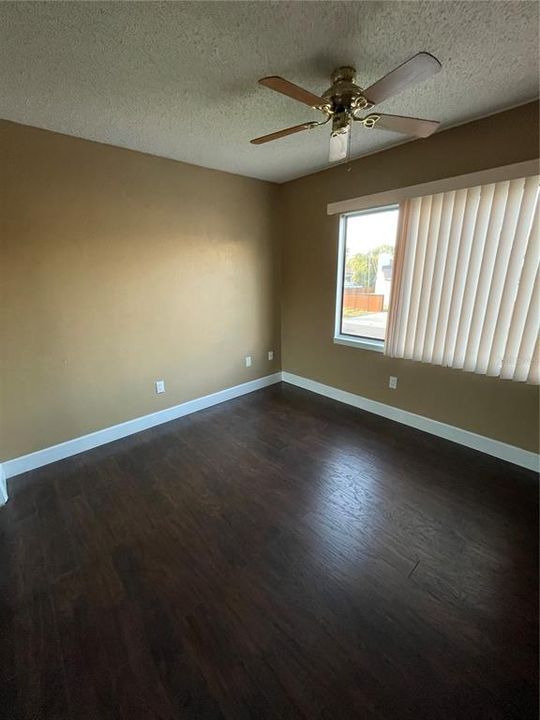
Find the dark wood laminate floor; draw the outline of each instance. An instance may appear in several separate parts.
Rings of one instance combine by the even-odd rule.
[[[538,492],[532,473],[287,385],[278,385],[19,477],[11,483],[11,500],[0,511],[3,615],[2,718],[91,720],[299,718],[349,719],[537,718]]]

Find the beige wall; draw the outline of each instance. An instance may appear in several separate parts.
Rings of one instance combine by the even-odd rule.
[[[413,362],[387,358],[376,352],[332,344],[335,306],[338,218],[326,216],[326,205],[331,202],[531,159],[538,157],[538,107],[532,104],[437,134],[431,138],[404,145],[288,183],[280,188],[283,266],[282,309],[282,338],[284,370],[531,450],[538,450],[538,388],[521,383],[500,380]],[[399,376],[398,391],[388,390],[389,374]]]
[[[533,104],[278,186],[5,122],[0,125],[0,461],[280,370],[280,325],[285,370],[532,450],[538,445],[538,388],[386,357],[377,353],[336,345],[332,343],[336,276],[337,218],[326,216],[326,203],[538,157],[538,113]],[[152,382],[160,377],[166,380],[167,393],[157,396]],[[398,391],[387,389],[389,374],[399,375]],[[253,352],[255,365],[246,370],[242,357]],[[279,245],[282,253],[282,283],[279,287]],[[268,349],[275,350],[275,362],[265,360]]]
[[[0,461],[271,373],[280,369],[277,244],[273,225],[277,187],[270,184],[5,122],[0,124],[0,383]],[[157,396],[152,382],[162,377],[166,382],[167,393]],[[254,367],[246,369],[242,360],[247,353],[255,354]],[[276,351],[274,363],[266,360],[269,349]]]

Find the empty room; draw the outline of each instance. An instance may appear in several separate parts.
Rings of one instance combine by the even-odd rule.
[[[0,717],[11,720],[538,720],[540,278],[539,5],[536,1],[200,1],[178,2],[0,2]]]

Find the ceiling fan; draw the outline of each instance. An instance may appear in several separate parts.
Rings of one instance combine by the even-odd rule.
[[[321,122],[310,121],[253,139],[251,143],[257,145],[266,143],[305,130],[310,130],[332,121],[329,158],[330,162],[346,159],[349,153],[351,129],[353,122],[359,122],[367,129],[379,128],[423,138],[435,132],[440,123],[436,121],[403,116],[372,113],[364,117],[359,117],[358,112],[366,111],[390,97],[397,94],[413,83],[425,80],[438,72],[441,68],[441,63],[432,55],[426,52],[420,52],[377,81],[365,90],[356,85],[356,69],[348,66],[337,68],[331,75],[332,84],[320,97],[278,76],[265,77],[259,80],[260,84],[294,99],[322,112],[326,117]]]

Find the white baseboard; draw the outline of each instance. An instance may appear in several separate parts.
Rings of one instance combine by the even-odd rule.
[[[5,504],[8,500],[7,485],[7,480],[4,468],[2,464],[0,464],[0,506]]]
[[[249,393],[281,381],[281,371],[273,374],[229,388],[159,411],[124,422],[20,457],[5,461],[0,469],[6,479],[20,474],[133,434]]]
[[[0,505],[4,504],[8,497],[6,480],[20,474],[116,440],[274,384],[283,381],[324,396],[387,418],[479,451],[534,471],[539,470],[539,458],[538,454],[450,425],[376,401],[284,371],[270,375],[137,418],[7,461],[0,465]]]
[[[539,468],[539,455],[535,453],[475,433],[464,429],[453,426],[392,406],[376,401],[284,371],[281,376],[283,381],[338,401],[384,417],[465,446],[485,453],[495,457],[537,472]]]

